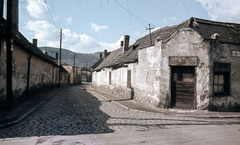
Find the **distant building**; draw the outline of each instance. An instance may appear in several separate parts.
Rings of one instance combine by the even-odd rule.
[[[122,95],[123,97],[132,98],[162,108],[173,108],[219,110],[227,111],[236,109],[240,109],[240,24],[218,22],[195,18],[190,18],[189,20],[177,25],[164,27],[153,32],[137,40],[133,45],[129,46],[129,36],[126,35],[124,40],[121,44],[120,48],[115,50],[103,57],[94,65],[94,69],[92,83],[95,88],[104,90],[114,94]]]
[[[88,68],[84,67],[82,69],[82,81],[87,82],[91,82],[92,80],[92,70]]]
[[[67,83],[72,85],[75,84],[81,84],[82,82],[81,76],[82,76],[81,72],[81,68],[79,67],[68,65],[67,66],[66,64],[62,66],[68,71],[67,79]]]
[[[64,68],[62,64],[60,66],[60,83],[62,84],[66,84],[68,80],[67,79],[68,75],[68,71]],[[55,57],[54,57],[50,55],[48,55],[48,52],[45,52],[46,55],[53,60],[54,60],[55,63],[56,61],[57,65],[59,61],[58,54],[57,52],[55,55]]]

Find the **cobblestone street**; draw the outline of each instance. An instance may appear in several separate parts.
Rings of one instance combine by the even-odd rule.
[[[160,113],[156,113],[140,111],[128,110],[100,96],[94,96],[85,90],[80,86],[69,86],[60,91],[47,102],[23,121],[20,123],[14,126],[0,130],[0,137],[3,141],[7,138],[16,138],[29,137],[65,135],[101,134],[119,132],[125,132],[126,134],[132,132],[144,132],[166,130],[175,128],[188,128],[192,126],[197,126],[202,130],[200,131],[208,132],[208,130],[214,130],[214,126],[225,126],[224,129],[229,127],[232,128],[234,124],[237,128],[234,132],[229,131],[228,135],[239,135],[240,131],[239,118],[226,119],[222,118],[199,118],[185,117],[167,116]],[[190,130],[185,130],[189,133],[194,130],[188,129]],[[201,130],[196,130],[197,132]]]

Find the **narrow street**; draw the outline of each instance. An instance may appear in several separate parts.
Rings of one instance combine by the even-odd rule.
[[[14,126],[0,130],[0,145],[13,144],[23,145],[27,144],[38,145],[48,145],[50,144],[57,145],[70,144],[68,145],[99,144],[162,144],[239,144],[240,140],[240,118],[202,118],[184,117],[168,116],[158,113],[128,110],[100,96],[94,96],[82,88],[82,86],[68,86],[63,89],[54,96],[46,103],[20,123]]]

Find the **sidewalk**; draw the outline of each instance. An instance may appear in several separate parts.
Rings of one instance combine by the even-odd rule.
[[[20,101],[14,103],[13,106],[12,110],[5,110],[0,112],[0,129],[3,128],[5,128],[16,124],[20,122],[36,110],[40,107],[59,91],[64,87],[51,89],[50,90],[44,91],[40,93],[29,96],[33,98],[29,99],[27,99]]]
[[[240,112],[218,112],[202,110],[193,110],[173,109],[167,109],[159,108],[152,106],[148,104],[145,104],[135,100],[127,99],[123,99],[119,97],[115,94],[111,94],[97,90],[94,89],[89,86],[86,86],[85,88],[86,90],[94,95],[97,95],[106,99],[111,102],[115,103],[121,106],[126,109],[130,110],[148,112],[159,113],[163,115],[168,115],[172,116],[185,117],[204,118],[240,118]]]

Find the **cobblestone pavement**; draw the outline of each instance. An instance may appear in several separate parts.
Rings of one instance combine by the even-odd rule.
[[[166,116],[160,113],[156,113],[128,110],[99,96],[94,96],[87,92],[79,86],[70,86],[65,88],[58,93],[40,108],[22,122],[14,126],[0,130],[0,139],[10,138],[33,137],[43,136],[66,135],[96,134],[103,133],[109,133],[121,131],[128,132],[132,132],[136,131],[141,132],[145,132],[151,130],[155,130],[172,128],[172,126],[190,126],[195,125],[199,126],[204,125],[204,127],[218,125],[232,125],[237,124],[239,128],[240,118],[231,119],[211,118],[205,119],[186,117]]]

